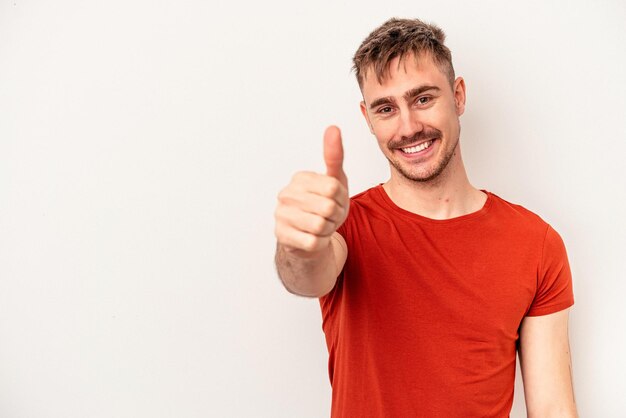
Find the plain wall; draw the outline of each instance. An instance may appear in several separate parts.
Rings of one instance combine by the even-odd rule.
[[[328,417],[330,408],[327,356],[318,302],[286,293],[273,267],[275,195],[297,170],[323,170],[322,132],[329,123],[342,127],[351,195],[388,179],[388,166],[358,111],[359,91],[350,70],[352,55],[368,32],[391,16],[416,17],[439,24],[446,31],[457,73],[466,79],[468,98],[461,139],[465,162],[473,184],[533,210],[554,226],[566,243],[574,277],[575,303],[571,313],[570,329],[576,394],[581,417],[625,417],[624,299],[626,262],[626,185],[623,160],[626,152],[625,1],[500,2],[338,1],[297,2],[287,1],[10,1],[0,1],[0,416],[4,418],[51,417]],[[512,417],[526,416],[519,371]]]

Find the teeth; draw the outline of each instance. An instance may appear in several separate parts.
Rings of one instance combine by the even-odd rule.
[[[431,140],[416,146],[408,148],[402,148],[402,151],[406,153],[415,153],[423,150],[427,148],[432,144],[433,140]]]

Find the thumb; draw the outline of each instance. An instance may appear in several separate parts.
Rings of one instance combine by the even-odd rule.
[[[326,174],[339,180],[347,189],[347,178],[343,170],[343,160],[344,156],[342,142],[341,133],[338,127],[334,126],[329,126],[324,133],[324,158],[326,166]]]

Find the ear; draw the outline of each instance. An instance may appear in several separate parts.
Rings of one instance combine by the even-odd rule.
[[[363,115],[369,128],[371,133],[374,134],[373,128],[369,118],[366,105],[364,101],[361,101],[360,104],[360,108],[361,112]]]
[[[458,77],[454,83],[453,91],[454,95],[456,112],[459,117],[464,113],[465,108],[466,96],[466,88],[464,80],[462,77]]]

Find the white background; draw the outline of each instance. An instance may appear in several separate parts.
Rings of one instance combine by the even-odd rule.
[[[366,35],[390,16],[417,17],[439,24],[446,32],[457,72],[467,80],[468,100],[461,127],[464,156],[472,183],[537,212],[560,232],[567,246],[574,277],[575,301],[570,328],[577,399],[581,417],[624,417],[626,360],[624,356],[626,243],[626,189],[624,169],[626,130],[625,34],[626,4],[622,1],[501,2],[286,1],[0,1],[0,416],[4,418],[51,417],[328,417],[330,405],[327,359],[318,301],[289,295],[277,279],[273,265],[273,217],[276,195],[296,170],[322,170],[322,132],[329,123],[342,127],[351,195],[387,179],[388,167],[358,110],[359,92],[350,70],[352,54]],[[523,395],[518,374],[513,417],[524,417]]]

